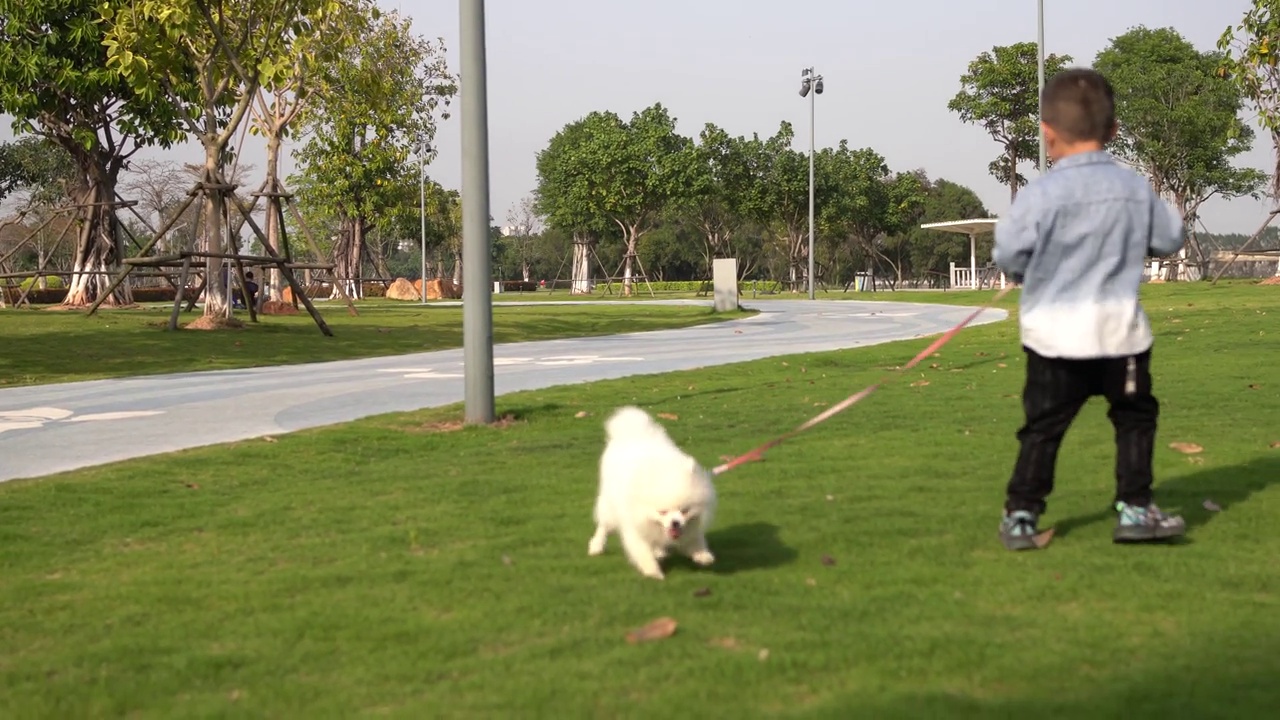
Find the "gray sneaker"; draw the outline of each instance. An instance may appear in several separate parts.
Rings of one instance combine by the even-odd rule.
[[[1028,511],[1018,510],[1011,513],[1006,511],[1001,522],[999,535],[1002,542],[1007,549],[1013,551],[1039,549],[1035,539],[1038,533],[1037,523],[1038,519],[1037,515]]]
[[[1117,502],[1115,508],[1119,514],[1113,534],[1113,540],[1117,543],[1135,543],[1159,541],[1182,536],[1186,530],[1185,520],[1180,516],[1167,514],[1159,509],[1154,503],[1144,507]]]

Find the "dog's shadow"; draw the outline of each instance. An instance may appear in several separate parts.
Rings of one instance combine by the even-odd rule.
[[[1164,509],[1177,512],[1183,516],[1187,525],[1187,536],[1177,544],[1190,542],[1195,531],[1234,506],[1246,502],[1253,494],[1266,490],[1271,484],[1280,483],[1280,457],[1259,457],[1246,464],[1209,469],[1156,483],[1154,489],[1157,505]],[[1101,522],[1114,520],[1115,512],[1109,507],[1100,511],[1068,518],[1054,524],[1056,536],[1061,537],[1081,528]],[[1219,508],[1213,511],[1205,506],[1207,500]]]
[[[779,527],[770,523],[758,522],[737,525],[721,529],[714,529],[707,533],[707,544],[717,560],[705,571],[720,575],[731,575],[739,572],[775,568],[794,562],[800,553],[781,542]],[[691,568],[697,568],[688,558],[677,555],[670,562],[675,565]]]

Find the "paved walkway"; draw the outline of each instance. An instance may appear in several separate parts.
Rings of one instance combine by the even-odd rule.
[[[0,481],[44,475],[143,456],[344,422],[372,415],[447,405],[463,400],[462,349],[397,356],[237,370],[212,371],[0,389]],[[973,308],[951,306],[882,302],[743,299],[743,306],[761,311],[753,317],[690,328],[585,338],[507,344],[495,346],[495,385],[497,394],[575,383],[712,366],[788,354],[845,349],[943,332],[961,321]],[[973,322],[979,325],[1005,319],[1007,312],[989,309]],[[660,303],[709,305],[709,301],[673,300]]]

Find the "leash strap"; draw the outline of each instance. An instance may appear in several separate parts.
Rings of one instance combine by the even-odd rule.
[[[991,308],[1005,295],[1014,288],[1010,285],[1000,291],[986,304],[978,308],[957,325],[942,335],[905,365],[898,369],[890,372],[871,385],[852,395],[807,421],[793,430],[769,441],[712,469],[712,475],[720,475],[742,464],[763,460],[763,454],[770,449],[795,436],[821,423],[864,399],[895,376],[910,369],[945,345],[963,329],[983,312]]]

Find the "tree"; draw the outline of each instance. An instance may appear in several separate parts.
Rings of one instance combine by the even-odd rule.
[[[938,284],[942,278],[949,278],[949,263],[967,261],[970,241],[964,235],[920,228],[921,224],[990,217],[991,214],[974,191],[966,186],[941,178],[932,181],[921,172],[916,174],[923,190],[922,200],[900,231],[889,240],[889,245],[906,252],[916,277],[927,276],[931,285]],[[993,238],[989,233],[978,237],[978,252],[989,255]]]
[[[1170,198],[1181,214],[1191,245],[1197,255],[1200,273],[1207,271],[1208,259],[1193,234],[1199,207],[1215,194],[1230,198],[1257,193],[1265,178],[1258,170],[1232,167],[1232,159],[1251,148],[1254,132],[1237,117],[1243,104],[1240,89],[1217,73],[1223,59],[1220,53],[1202,53],[1172,28],[1149,29],[1141,26],[1113,39],[1110,45],[1096,56],[1094,67],[1113,84],[1120,131],[1111,151],[1147,175],[1158,192]],[[1175,279],[1178,266],[1186,263],[1186,247],[1177,265],[1171,266],[1169,279]]]
[[[1231,79],[1256,108],[1258,124],[1269,133],[1272,142],[1275,162],[1271,175],[1270,192],[1273,202],[1280,201],[1280,3],[1275,0],[1254,0],[1239,25],[1227,28],[1219,40],[1218,48],[1225,53],[1219,70],[1220,74]],[[1259,237],[1278,213],[1274,209],[1253,237]],[[1280,262],[1277,262],[1276,276],[1280,276]],[[1241,250],[1248,248],[1248,242]]]
[[[961,89],[947,105],[950,110],[959,114],[963,122],[982,126],[994,140],[1002,146],[1002,154],[990,163],[989,172],[997,180],[1010,188],[1011,197],[1015,197],[1019,188],[1026,184],[1026,179],[1018,170],[1020,163],[1037,159],[1039,151],[1038,49],[1036,43],[1024,42],[1006,46],[994,46],[991,51],[982,53],[969,64],[967,72],[961,76]],[[1058,72],[1073,61],[1070,55],[1047,54],[1045,60],[1046,78]]]
[[[638,240],[655,226],[661,215],[688,188],[693,162],[692,142],[675,132],[675,120],[660,103],[635,113],[628,123],[612,112],[594,112],[562,131],[554,152],[541,161],[547,172],[539,175],[548,181],[544,188],[546,214],[560,216],[561,211],[575,223],[589,222],[588,216],[603,217],[615,224],[622,236],[624,247],[622,264],[624,296],[632,293],[633,262],[636,257]],[[584,202],[585,213],[579,218],[568,206]]]
[[[339,220],[338,238],[334,253],[337,277],[353,297],[362,297],[361,267],[366,248],[365,236],[385,212],[402,204],[397,191],[399,178],[418,175],[417,164],[409,159],[410,152],[430,148],[436,132],[436,112],[447,105],[458,88],[447,68],[443,39],[432,42],[413,34],[410,20],[392,12],[380,16],[365,32],[360,42],[350,47],[320,73],[314,98],[300,116],[306,144],[295,155],[301,170],[290,182],[306,188],[305,203],[323,207]]]
[[[711,275],[713,257],[735,257],[734,242],[741,230],[760,214],[755,205],[760,199],[760,169],[763,144],[756,138],[733,137],[713,123],[707,123],[699,136],[699,144],[694,148],[689,192],[680,198],[683,202],[677,210],[687,214],[704,237],[704,271],[707,277]],[[749,265],[749,260],[739,263],[739,272],[745,272]]]
[[[283,142],[290,137],[296,120],[323,89],[322,81],[324,69],[335,62],[372,28],[382,13],[368,0],[337,0],[315,17],[305,33],[300,34],[281,60],[288,71],[265,78],[251,107],[252,132],[265,138],[267,155],[266,176],[263,186],[267,194],[265,225],[266,243],[280,252],[281,220],[283,213],[279,167]],[[268,298],[279,299],[284,288],[279,269],[271,268],[264,289]]]
[[[536,158],[537,182],[534,198],[535,210],[545,218],[549,227],[570,236],[572,245],[571,294],[591,293],[591,253],[610,222],[605,213],[602,194],[597,192],[593,166],[594,158],[586,149],[592,140],[592,125],[596,112],[567,125],[555,134]]]
[[[82,306],[93,302],[105,290],[123,255],[115,209],[117,177],[129,158],[141,148],[153,144],[167,147],[181,137],[171,126],[171,107],[135,91],[123,73],[108,63],[108,49],[104,44],[115,13],[129,5],[119,0],[0,0],[0,112],[13,115],[15,133],[32,132],[53,142],[72,158],[78,173],[68,194],[79,204],[79,225],[72,279],[63,305]],[[128,284],[123,284],[104,303],[121,306],[133,302]]]
[[[885,235],[901,232],[923,200],[924,188],[914,174],[891,174],[884,158],[870,148],[851,150],[847,141],[842,140],[836,149],[824,149],[818,157],[825,201],[819,215],[819,226],[825,234],[847,239],[849,248],[866,263],[867,272],[874,276],[875,265],[882,260],[890,265],[901,282],[903,270],[884,250],[883,239]]]
[[[521,272],[522,281],[529,282],[531,278],[531,264],[533,253],[533,244],[540,225],[534,197],[529,196],[522,199],[518,205],[513,205],[507,216],[507,220],[510,225],[510,233],[507,237],[510,247],[514,250]]]
[[[175,125],[198,139],[205,156],[200,186],[202,197],[201,250],[208,253],[227,253],[228,196],[236,188],[226,179],[224,169],[235,157],[230,145],[263,85],[272,86],[291,72],[290,60],[295,44],[327,13],[334,11],[336,0],[139,0],[121,5],[112,15],[112,23],[103,41],[108,51],[108,66],[121,72],[139,96],[170,104],[178,116]],[[204,315],[219,316],[230,313],[228,288],[218,282],[205,282]],[[210,256],[205,261],[205,279],[218,278],[225,260]]]
[[[760,151],[763,156],[761,177],[763,181],[758,190],[759,195],[752,203],[757,219],[770,228],[785,243],[789,277],[792,291],[799,291],[800,283],[807,275],[807,255],[809,186],[808,157],[793,149],[794,131],[790,123],[783,121],[776,134],[760,144]],[[815,208],[823,207],[824,201],[820,189],[828,186],[817,183],[815,178]]]
[[[54,204],[67,198],[78,185],[77,169],[71,156],[61,147],[47,138],[36,135],[25,135],[12,142],[0,144],[0,201],[17,192],[27,192],[30,204]]]

